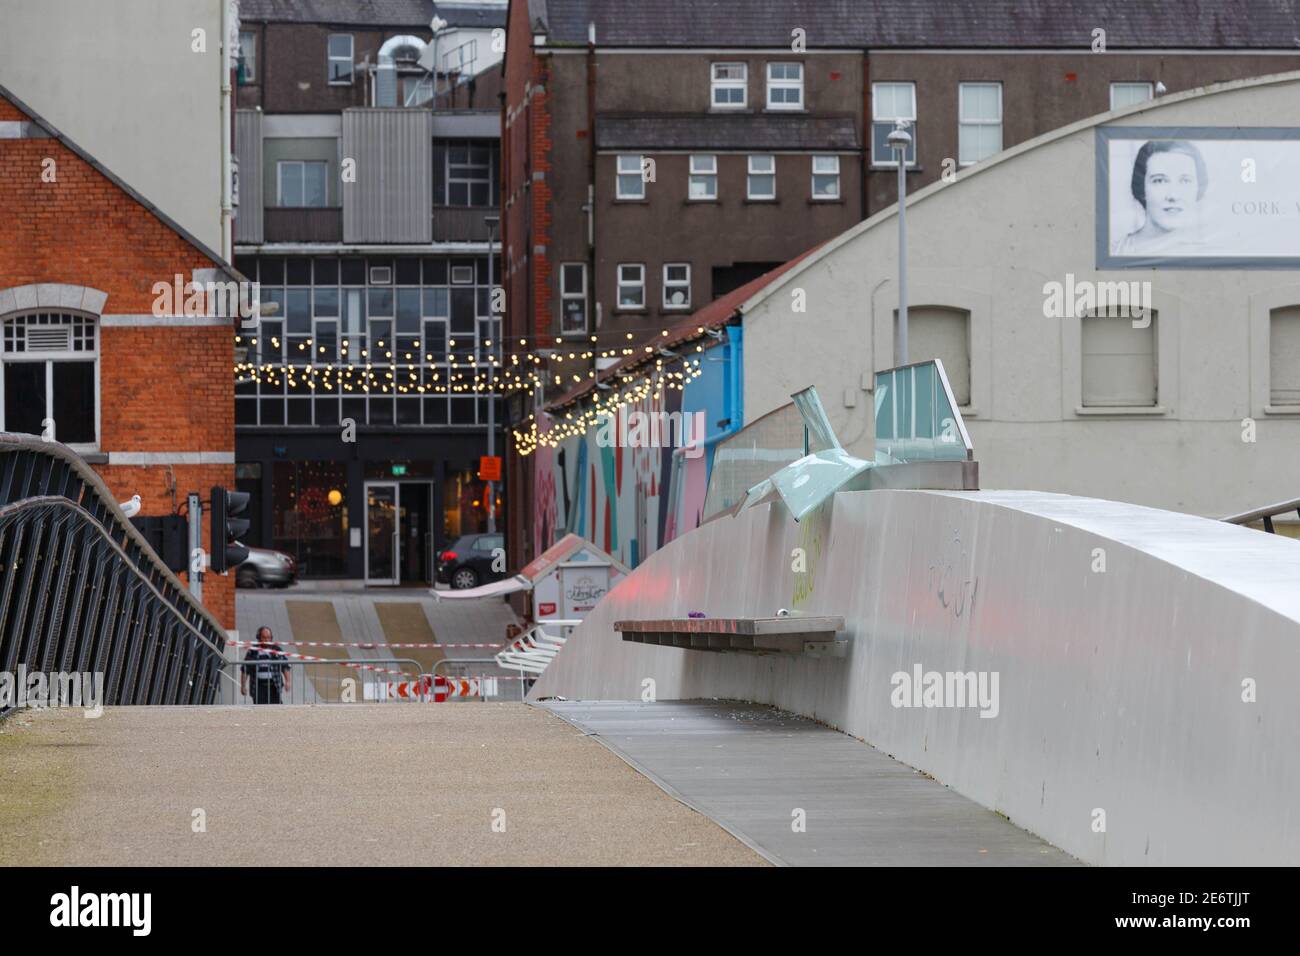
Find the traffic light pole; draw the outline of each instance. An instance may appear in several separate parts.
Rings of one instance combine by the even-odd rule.
[[[200,496],[194,492],[187,495],[188,509],[188,570],[189,591],[196,600],[202,601],[203,554],[202,545],[202,508]]]
[[[499,337],[495,321],[489,321],[489,327],[492,344],[489,349],[488,388],[489,393],[487,437],[488,457],[495,457],[496,407],[496,400],[494,375],[495,365],[494,359]],[[495,224],[489,224],[488,258],[489,312],[490,320],[496,319],[496,305],[493,246],[495,231]],[[496,533],[495,504],[495,482],[488,480],[487,485],[487,533]],[[504,326],[500,331],[504,334]]]

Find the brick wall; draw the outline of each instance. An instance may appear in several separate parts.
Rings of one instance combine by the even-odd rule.
[[[526,2],[510,4],[505,64],[502,139],[502,210],[504,277],[507,302],[505,338],[510,348],[519,348],[519,338],[527,340],[522,349],[532,351],[540,314],[550,306],[546,278],[537,286],[538,262],[545,268],[545,256],[535,258],[534,245],[547,243],[549,234],[549,186],[532,178],[534,169],[548,169],[549,107],[544,96],[534,92],[534,87],[545,78],[544,68],[532,51],[532,31]],[[510,505],[507,511],[506,543],[509,566],[521,567],[531,560],[531,480],[528,461],[517,454],[512,438],[506,441],[505,493]]]
[[[532,115],[530,148],[532,169],[535,174],[532,179],[532,239],[529,250],[534,267],[532,271],[534,313],[532,330],[540,346],[542,337],[550,332],[550,295],[551,266],[548,255],[552,223],[552,190],[547,178],[552,172],[551,160],[550,63],[549,58],[534,57],[533,83],[543,91],[534,95],[531,102]]]
[[[171,282],[178,272],[188,281],[195,269],[211,269],[217,264],[92,166],[53,138],[0,139],[0,289],[40,283],[65,283],[106,292],[105,315],[147,315],[153,311],[155,282]],[[100,449],[105,452],[234,452],[233,333],[228,326],[185,327],[145,326],[100,328]],[[94,466],[120,501],[139,493],[146,515],[170,514],[190,490],[206,497],[212,484],[234,487],[234,464],[218,465]],[[234,627],[233,577],[210,575],[205,579],[204,602],[229,629]],[[0,97],[0,121],[29,119],[11,103]],[[42,181],[46,158],[53,160],[54,181]]]

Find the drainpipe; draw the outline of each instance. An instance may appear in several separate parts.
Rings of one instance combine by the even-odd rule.
[[[862,62],[862,81],[861,140],[862,147],[860,181],[860,221],[865,221],[869,215],[869,192],[872,139],[872,109],[870,75],[870,59],[868,53],[864,51]]]
[[[221,31],[222,41],[220,101],[221,143],[221,207],[220,218],[222,255],[227,262],[232,261],[233,247],[233,216],[232,177],[233,121],[231,76],[234,51],[237,47],[237,0],[221,0]],[[232,47],[232,32],[236,34]]]
[[[595,184],[596,168],[595,123],[596,89],[596,66],[595,62],[596,40],[596,25],[592,20],[588,26],[587,83],[588,177],[587,202],[588,237],[588,266],[589,304],[588,315],[592,325],[590,334],[596,334],[597,315],[596,306],[595,204],[596,200]]]

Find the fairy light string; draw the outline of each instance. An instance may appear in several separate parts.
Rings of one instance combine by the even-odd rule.
[[[528,415],[526,427],[512,429],[517,451],[524,456],[582,434],[625,407],[684,387],[704,373],[699,356],[675,355],[665,360],[658,344],[630,344],[601,348],[595,334],[571,341],[556,336],[550,348],[527,350],[527,336],[509,339],[510,351],[481,358],[474,353],[493,349],[491,339],[476,347],[470,333],[470,348],[457,349],[456,338],[448,338],[446,348],[424,352],[419,338],[401,346],[386,339],[375,340],[373,349],[354,347],[350,338],[338,341],[337,358],[318,359],[335,353],[335,344],[323,345],[308,337],[290,345],[290,351],[301,355],[302,361],[278,360],[286,342],[284,335],[266,335],[276,359],[260,362],[260,335],[235,335],[235,346],[248,360],[234,363],[236,384],[274,385],[332,395],[365,394],[420,396],[469,394],[506,396],[522,392],[534,394],[547,387],[564,388],[590,382],[603,386],[574,404],[586,403],[576,411],[544,415],[548,426],[540,429],[536,413]],[[620,361],[639,356],[616,376],[620,384],[606,390],[591,362],[598,358]],[[694,353],[703,353],[705,345],[695,344]],[[667,338],[670,331],[662,329],[658,338]],[[635,333],[626,332],[629,344]]]

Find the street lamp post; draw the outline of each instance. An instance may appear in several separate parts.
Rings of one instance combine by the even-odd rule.
[[[495,457],[496,401],[494,385],[494,360],[499,336],[496,330],[495,291],[494,278],[494,254],[493,250],[496,229],[499,222],[499,216],[486,216],[485,220],[489,231],[488,250],[489,308],[489,333],[492,337],[489,348],[488,385],[489,396],[488,407],[488,457]],[[487,486],[487,498],[488,508],[487,523],[488,533],[496,533],[495,504],[495,483],[489,479]]]
[[[886,142],[893,151],[898,165],[898,209],[899,301],[897,326],[895,334],[895,368],[908,364],[908,317],[906,227],[906,153],[913,140],[906,128],[906,121],[898,120],[894,129],[888,134]]]

